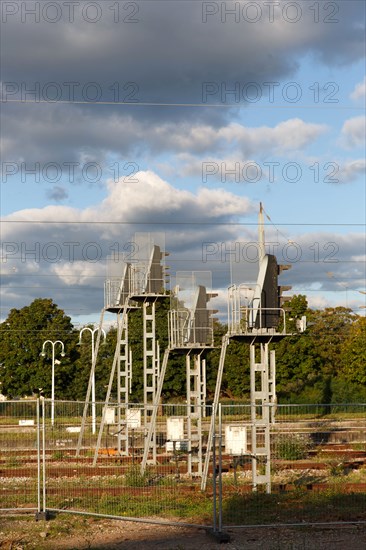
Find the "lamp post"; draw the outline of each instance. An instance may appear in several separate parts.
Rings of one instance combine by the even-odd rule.
[[[100,329],[96,328],[92,329],[88,327],[85,327],[79,331],[79,345],[81,344],[82,334],[84,331],[88,331],[91,333],[92,355],[91,360],[92,358],[92,389],[91,387],[92,395],[92,433],[95,434],[96,432],[96,413],[95,390],[95,364],[94,366],[95,358],[95,352],[94,335]],[[102,331],[105,342],[106,334],[103,328]]]
[[[55,359],[55,348],[56,344],[61,344],[61,357],[65,357],[64,348],[64,343],[59,340],[54,341],[46,340],[43,344],[41,355],[42,357],[46,356],[45,352],[45,348],[48,343],[52,345],[52,371],[51,394],[51,425],[54,426],[54,411],[55,385],[54,379],[55,377],[55,363],[60,364],[60,362]]]

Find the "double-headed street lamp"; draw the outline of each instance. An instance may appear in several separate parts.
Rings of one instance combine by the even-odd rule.
[[[45,352],[45,348],[48,343],[52,345],[52,370],[51,403],[51,421],[52,427],[54,424],[54,414],[55,406],[54,408],[55,388],[55,384],[54,380],[55,376],[55,363],[60,364],[61,361],[55,360],[55,348],[56,344],[60,344],[61,348],[61,357],[65,357],[64,348],[64,343],[59,340],[54,341],[46,340],[43,344],[41,355],[42,357],[46,356]]]
[[[82,334],[84,331],[88,331],[91,333],[92,355],[92,433],[95,434],[96,432],[96,413],[95,390],[95,352],[94,335],[100,329],[96,328],[92,329],[88,327],[84,327],[79,333],[79,345],[81,344]],[[106,334],[103,328],[101,331],[104,337],[104,342],[106,338]]]

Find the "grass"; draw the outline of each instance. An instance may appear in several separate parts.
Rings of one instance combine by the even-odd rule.
[[[172,519],[200,525],[208,525],[212,524],[213,502],[212,492],[203,493],[197,490],[188,490],[188,481],[178,481],[172,475],[156,480],[153,471],[147,472],[146,477],[138,479],[131,468],[130,478],[123,476],[87,478],[61,479],[50,479],[47,483],[47,509],[84,511],[92,513],[125,517]],[[350,481],[366,483],[366,468],[346,476],[337,474],[327,479],[328,486],[325,491],[308,490],[307,485],[318,481],[307,477],[293,479],[289,492],[266,494],[260,488],[257,493],[244,491],[249,481],[241,480],[235,484],[232,479],[224,478],[223,489],[223,523],[228,526],[235,525],[310,523],[357,521],[366,521],[366,493],[350,493],[346,483]],[[23,509],[36,506],[36,485],[34,481],[13,478],[12,484],[1,484],[0,490],[12,488],[11,494],[2,494],[2,506]],[[357,474],[358,479],[350,479]]]
[[[225,525],[244,525],[290,523],[316,523],[340,521],[366,521],[366,493],[346,493],[342,491],[342,486],[338,485],[337,487],[331,487],[325,492],[309,492],[302,488],[285,494],[270,494],[256,493],[242,494],[238,493],[225,496],[223,506],[223,521]]]
[[[102,491],[94,498],[88,501],[86,497],[62,497],[57,495],[48,497],[48,508],[52,509],[73,510],[86,510],[92,513],[130,517],[144,518],[149,517],[172,518],[194,523],[198,525],[210,523],[212,516],[212,496],[196,492],[193,499],[191,495],[184,495],[169,488],[165,490],[158,488],[150,489],[139,494],[132,493],[127,491],[124,495],[113,496],[110,491]]]

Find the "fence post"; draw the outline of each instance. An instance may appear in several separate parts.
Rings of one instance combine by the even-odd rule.
[[[217,438],[215,431],[213,434],[213,455],[212,453],[213,461],[213,529],[211,534],[215,540],[221,543],[230,541],[230,537],[228,533],[222,531],[222,428],[221,403],[219,403],[219,432]],[[218,455],[219,460],[218,467],[218,472],[217,472],[216,459],[216,439],[218,439],[219,446]],[[217,526],[217,474],[218,473],[218,529]]]
[[[212,456],[213,464],[213,533],[216,534],[217,530],[217,511],[216,504],[217,506],[216,487],[216,433],[214,433],[213,436],[213,452]]]
[[[42,405],[41,410],[42,414],[41,415],[42,420],[40,423],[39,414],[39,404],[37,411],[37,421],[38,425],[37,432],[38,433],[37,440],[37,446],[38,478],[39,509],[36,515],[36,521],[41,520],[49,520],[50,516],[46,509],[46,441],[45,418],[45,401],[44,397],[41,397],[41,401]],[[42,442],[41,444],[40,429],[42,429]],[[42,486],[42,505],[41,502],[41,484]],[[42,461],[41,458],[41,453],[42,455]],[[42,463],[42,469],[41,466],[41,461]]]
[[[41,459],[40,452],[41,454],[40,435],[40,401],[37,397],[36,406],[36,413],[37,447],[37,508],[36,519],[40,515],[41,511]]]
[[[219,466],[218,473],[219,479],[218,483],[219,495],[219,534],[222,530],[222,407],[220,402],[219,404],[219,435],[218,439],[219,449]]]
[[[222,479],[222,406],[220,402],[219,407],[219,466],[219,525],[218,536],[220,543],[225,543],[230,542],[230,537],[228,533],[222,530],[222,520],[223,502]]]

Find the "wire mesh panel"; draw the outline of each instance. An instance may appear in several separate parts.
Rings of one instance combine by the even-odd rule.
[[[171,297],[170,328],[170,335],[171,347],[179,348],[184,347],[190,347],[194,344],[205,346],[212,346],[213,342],[213,322],[212,315],[213,311],[207,308],[207,304],[211,297],[212,279],[211,272],[177,272],[175,280],[175,285]]]
[[[126,260],[126,256],[121,254],[114,254],[107,257],[106,261],[107,269],[107,278],[104,284],[104,304],[106,308],[114,308],[120,306],[122,307],[131,290],[131,263]]]
[[[106,309],[111,308],[122,307],[128,297],[149,295],[164,294],[166,289],[165,250],[165,233],[153,233],[136,233],[126,249],[124,253],[115,253],[107,257],[106,263],[107,269],[107,277],[104,286],[104,302]]]
[[[193,525],[211,525],[214,512],[215,494],[218,499],[219,526],[231,528],[252,525],[361,522],[366,518],[366,404],[306,405],[277,405],[275,424],[271,424],[271,451],[269,457],[254,456],[251,436],[253,428],[250,404],[221,405],[221,417],[217,418],[214,441],[215,469],[210,462],[207,491],[200,491],[200,479],[190,466],[199,456],[200,440],[205,453],[207,444],[211,407],[204,406],[200,414],[202,422],[200,431],[189,431],[189,404],[160,404],[157,413],[156,431],[157,449],[156,460],[150,462],[144,472],[140,470],[146,432],[139,419],[142,404],[130,404],[125,416],[130,421],[128,455],[120,456],[117,441],[120,424],[116,423],[116,403],[112,406],[99,454],[101,459],[96,466],[93,461],[97,435],[93,433],[90,403],[83,444],[78,457],[76,451],[84,402],[54,402],[54,421],[52,425],[52,401],[45,399],[43,411],[36,401],[0,402],[1,473],[1,511],[54,510],[169,523],[177,522]],[[266,461],[271,460],[271,494],[266,494],[262,486],[253,491],[253,460],[258,461],[257,468],[266,468]],[[97,425],[101,420],[104,403],[97,403]],[[256,426],[256,434],[260,439],[260,426]]]
[[[227,526],[263,525],[284,523],[292,524],[365,521],[366,514],[366,404],[354,405],[285,405],[277,407],[276,422],[271,427],[271,452],[269,457],[271,469],[271,494],[266,494],[260,486],[253,492],[252,473],[252,460],[258,461],[257,468],[265,470],[267,457],[253,456],[251,446],[251,424],[248,405],[222,406],[222,434],[224,441],[222,449],[222,503],[223,524]],[[241,444],[225,445],[225,436],[229,435],[228,426],[237,430],[245,427],[245,438],[242,432],[242,445],[244,452],[240,453]]]
[[[39,467],[40,463],[39,444],[39,406],[38,401],[0,401],[0,492],[1,498],[0,511],[11,510],[19,510],[23,511],[38,510],[40,505],[39,482]]]
[[[136,253],[132,263],[133,294],[137,295],[152,294],[163,294],[165,291],[165,234],[156,232],[152,233],[138,233],[135,234],[134,241],[136,248]]]
[[[212,499],[210,494],[201,494],[199,481],[187,474],[187,448],[182,440],[176,440],[170,448],[167,436],[167,422],[173,415],[187,419],[187,405],[159,406],[156,428],[157,450],[157,459],[155,463],[149,463],[145,471],[141,473],[141,463],[144,447],[145,429],[139,420],[139,413],[144,404],[129,404],[130,409],[127,417],[131,420],[128,433],[129,440],[128,455],[119,455],[117,441],[120,426],[116,421],[116,403],[109,404],[109,418],[100,448],[98,462],[94,466],[93,459],[97,437],[92,434],[92,426],[91,411],[88,415],[84,441],[78,457],[76,457],[77,437],[80,426],[84,403],[64,402],[55,402],[55,421],[53,427],[48,419],[50,403],[46,401],[46,510],[74,512],[149,521],[176,522],[199,525],[210,524],[212,511]],[[97,428],[101,420],[103,404],[97,403]],[[186,423],[183,434],[186,440]]]

